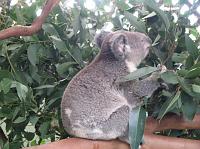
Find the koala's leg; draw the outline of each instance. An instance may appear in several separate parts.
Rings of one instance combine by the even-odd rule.
[[[101,120],[96,127],[91,128],[90,126],[77,125],[77,127],[75,124],[72,132],[73,135],[83,138],[91,139],[96,140],[96,139],[101,140],[109,140],[119,138],[122,136],[127,136],[128,123],[129,113],[129,106],[125,105],[124,105],[112,113],[108,119]]]
[[[87,133],[88,138],[99,139],[107,140],[119,138],[122,136],[127,136],[128,121],[129,115],[129,107],[126,105],[123,106],[119,108],[110,115],[109,119],[102,121],[101,122],[98,127],[103,132],[99,133],[92,133],[91,131]]]

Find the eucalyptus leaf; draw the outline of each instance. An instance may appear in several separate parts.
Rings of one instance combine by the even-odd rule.
[[[192,90],[197,93],[200,93],[200,86],[198,85],[192,84]]]
[[[67,48],[64,42],[64,40],[63,42],[60,38],[53,35],[51,35],[50,38],[52,39],[55,46],[60,52],[63,52],[67,50]]]
[[[56,86],[54,85],[43,85],[39,86],[33,89],[41,89],[54,88]]]
[[[30,132],[24,132],[24,137],[29,141],[30,141],[34,138],[35,134]]]
[[[62,76],[65,74],[72,65],[77,64],[74,62],[64,62],[66,63],[58,64],[56,68],[56,69],[59,75]]]
[[[130,6],[122,0],[116,0],[115,2],[118,8],[122,10],[126,10],[130,8]]]
[[[149,67],[143,67],[139,69],[138,69],[135,71],[131,73],[124,77],[117,79],[117,82],[124,82],[134,80],[142,77],[152,73],[158,70],[158,68],[157,67],[153,67],[147,66]]]
[[[195,78],[200,76],[200,67],[199,67],[189,70],[185,77],[186,78]]]
[[[193,40],[186,34],[185,35],[185,41],[186,47],[188,52],[192,55],[193,59],[196,59],[198,57],[199,53],[199,51]]]
[[[28,58],[30,62],[34,67],[39,61],[38,51],[39,45],[35,44],[32,44],[28,47],[27,52]]]
[[[26,117],[19,117],[12,122],[14,123],[21,123],[25,121],[26,121]]]
[[[8,79],[9,78],[4,78],[0,83],[0,87],[2,91],[3,89],[4,94],[7,94],[8,93],[10,89],[12,84],[12,80]]]
[[[187,60],[188,54],[184,52],[185,53],[174,53],[172,57],[172,61],[176,62],[177,63],[183,63],[184,60],[185,62],[186,58]]]
[[[81,20],[80,16],[80,12],[79,11],[75,14],[75,18],[73,22],[73,29],[75,36],[77,34],[81,27],[81,22],[80,18]]]
[[[52,24],[46,23],[42,25],[42,29],[47,33],[51,35],[53,35],[57,37],[59,37],[59,34],[58,33]]]
[[[159,113],[158,118],[161,119],[162,119],[167,112],[170,111],[173,106],[178,100],[180,97],[181,92],[179,91],[177,91],[174,97],[171,98],[167,100],[166,101],[162,106]]]
[[[48,121],[43,123],[42,123],[39,128],[39,132],[41,133],[41,137],[44,138],[45,138],[45,136],[49,130],[50,124],[50,122]]]
[[[181,95],[182,107],[183,116],[189,120],[192,120],[194,117],[196,113],[197,109],[197,105],[194,101],[192,97],[187,94],[186,95],[185,93]]]
[[[155,11],[158,16],[160,16],[165,25],[166,29],[169,30],[170,24],[169,20],[166,14],[159,8],[154,0],[145,0],[144,3],[146,6],[147,7],[152,11]]]
[[[18,82],[13,82],[12,86],[15,87],[16,87],[17,90],[17,94],[20,99],[21,101],[22,99],[22,101],[26,99],[27,94],[28,90],[27,86],[24,85]]]
[[[131,148],[132,149],[138,149],[140,144],[142,141],[142,139],[144,131],[146,116],[146,112],[144,108],[142,107],[139,107],[135,108],[130,111],[129,120],[129,140]]]
[[[185,92],[191,96],[195,97],[195,95],[192,90],[192,88],[190,84],[186,82],[184,78],[178,77],[178,80],[181,87]]]
[[[131,24],[132,25],[136,28],[137,31],[145,33],[146,31],[145,23],[142,21],[141,21],[136,17],[132,14],[126,11],[124,13],[125,16]]]
[[[178,79],[176,74],[174,73],[176,72],[171,71],[167,71],[161,74],[161,79],[162,79],[167,83],[174,84],[178,84]]]

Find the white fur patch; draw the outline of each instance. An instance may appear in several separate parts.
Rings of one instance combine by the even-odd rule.
[[[126,64],[128,68],[129,72],[133,72],[133,71],[137,70],[137,68],[135,64],[133,63],[135,62],[126,61]]]
[[[66,110],[65,108],[65,113],[69,118],[71,116],[72,110],[67,108]]]
[[[129,53],[131,53],[131,49],[129,45],[124,46],[126,47],[126,51]]]
[[[103,134],[103,131],[98,128],[96,128],[92,130],[92,133],[101,134]]]

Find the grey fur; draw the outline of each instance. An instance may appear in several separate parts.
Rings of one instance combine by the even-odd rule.
[[[141,33],[121,31],[108,33],[96,36],[96,41],[98,46],[101,47],[101,51],[92,63],[79,72],[71,81],[68,85],[63,96],[61,106],[61,112],[63,124],[64,127],[68,133],[77,137],[92,139],[97,139],[108,140],[118,138],[127,142],[128,138],[128,121],[130,109],[142,104],[141,98],[145,95],[151,95],[159,86],[156,80],[151,78],[151,77],[141,81],[118,83],[115,82],[116,79],[127,74],[131,71],[127,65],[128,64],[134,64],[135,69],[141,61],[145,58],[149,51],[150,41],[148,37]]]

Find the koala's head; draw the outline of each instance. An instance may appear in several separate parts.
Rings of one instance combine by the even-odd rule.
[[[115,59],[120,61],[124,61],[128,63],[132,63],[136,66],[138,66],[142,60],[146,57],[149,52],[149,47],[151,46],[151,42],[150,38],[145,35],[145,34],[137,32],[120,31],[112,32],[106,32],[104,31],[102,32],[96,36],[95,40],[98,47],[101,48],[101,53],[103,53],[105,57],[106,55],[104,54],[112,54]]]

